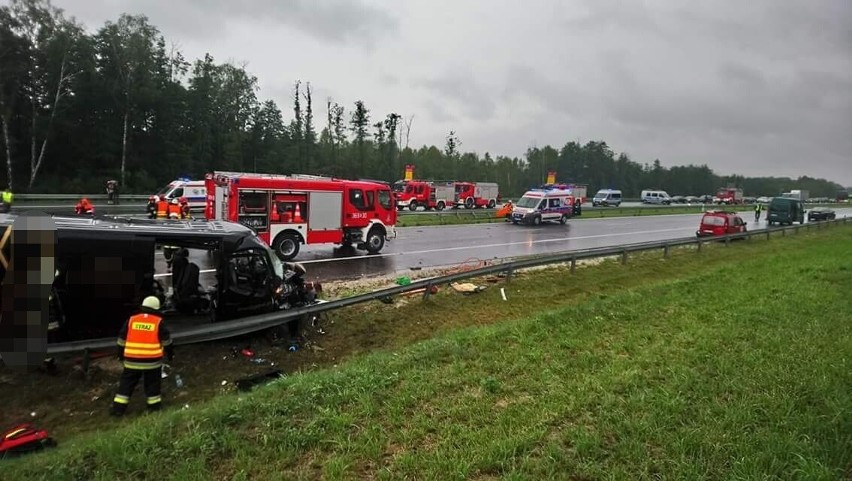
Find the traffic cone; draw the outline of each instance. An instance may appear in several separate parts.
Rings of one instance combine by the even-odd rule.
[[[293,222],[298,223],[302,223],[303,221],[300,211],[300,203],[297,202],[294,214]]]

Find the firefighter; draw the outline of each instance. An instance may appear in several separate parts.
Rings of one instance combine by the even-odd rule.
[[[149,218],[154,219],[157,215],[157,205],[159,201],[159,196],[149,196],[148,203],[146,208]]]
[[[180,207],[181,219],[192,219],[190,212],[190,207],[188,203],[188,199],[185,197],[180,197],[179,201]]]
[[[172,198],[168,205],[168,218],[170,219],[177,220],[181,218],[181,209],[178,198]]]
[[[759,222],[762,210],[762,204],[758,202],[755,206],[754,211],[755,218],[755,222]]]
[[[156,216],[159,219],[168,217],[168,213],[169,203],[165,198],[162,197],[157,201]]]
[[[160,301],[157,297],[149,296],[144,299],[139,313],[130,317],[123,327],[116,341],[119,347],[118,357],[123,363],[124,369],[120,378],[119,387],[114,399],[110,414],[116,416],[122,416],[126,410],[133,392],[140,378],[144,378],[144,388],[148,412],[161,409],[161,386],[162,364],[164,353],[170,362],[175,354],[170,334],[160,314]]]
[[[75,208],[75,213],[78,215],[94,215],[94,207],[87,198],[82,198],[77,204]]]

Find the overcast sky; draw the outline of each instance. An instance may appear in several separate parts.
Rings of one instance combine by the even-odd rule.
[[[561,145],[570,140],[605,140],[615,152],[627,152],[635,162],[651,162],[658,157],[664,166],[706,163],[719,174],[816,176],[852,186],[852,0],[647,1],[605,0],[450,1],[446,0],[244,0],[52,0],[92,31],[125,12],[145,14],[191,61],[209,52],[217,62],[243,63],[260,80],[260,99],[275,99],[288,121],[293,117],[290,93],[295,80],[312,83],[317,119],[325,119],[325,101],[328,96],[350,109],[355,100],[363,99],[374,120],[391,112],[414,117],[410,145],[443,145],[448,131],[455,130],[465,151],[520,156],[530,145]]]

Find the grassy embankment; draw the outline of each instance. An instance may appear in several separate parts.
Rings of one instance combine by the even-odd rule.
[[[852,227],[707,247],[701,253],[681,248],[664,260],[658,253],[632,258],[626,267],[614,260],[570,274],[564,269],[521,275],[505,288],[510,302],[502,301],[498,286],[465,298],[444,291],[430,301],[428,310],[417,300],[396,309],[372,304],[376,316],[351,329],[372,330],[378,352],[353,358],[341,366],[289,377],[251,394],[224,396],[191,409],[131,420],[113,431],[81,436],[54,451],[4,465],[3,479],[356,479],[361,478],[508,479],[841,479],[852,475],[852,325],[848,322],[852,299]],[[405,348],[405,332],[439,330],[436,338]],[[457,330],[446,319],[460,319],[459,324],[486,326]]]

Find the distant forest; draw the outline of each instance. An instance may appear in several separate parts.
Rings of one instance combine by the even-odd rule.
[[[720,176],[703,164],[663,168],[658,160],[639,164],[623,153],[616,154],[604,141],[568,142],[563,146],[528,149],[523,158],[463,152],[461,139],[450,128],[444,146],[409,147],[409,137],[416,118],[392,112],[372,113],[361,99],[345,106],[332,99],[314,100],[310,83],[295,82],[292,91],[292,119],[287,122],[275,101],[258,99],[258,79],[238,65],[216,62],[210,54],[190,62],[143,16],[123,15],[114,22],[107,22],[92,35],[45,0],[14,0],[0,8],[0,124],[5,165],[0,182],[17,193],[102,193],[106,179],[119,179],[124,193],[151,193],[177,177],[202,178],[205,172],[216,170],[279,173],[302,173],[394,181],[402,178],[405,164],[415,164],[417,178],[499,182],[503,196],[518,195],[530,186],[543,183],[548,170],[556,170],[559,182],[587,183],[591,192],[601,188],[620,188],[627,197],[636,197],[643,188],[660,188],[672,195],[713,194],[719,186],[741,186],[747,196],[775,195],[793,188],[808,189],[812,196],[833,197],[842,186],[824,179]]]

